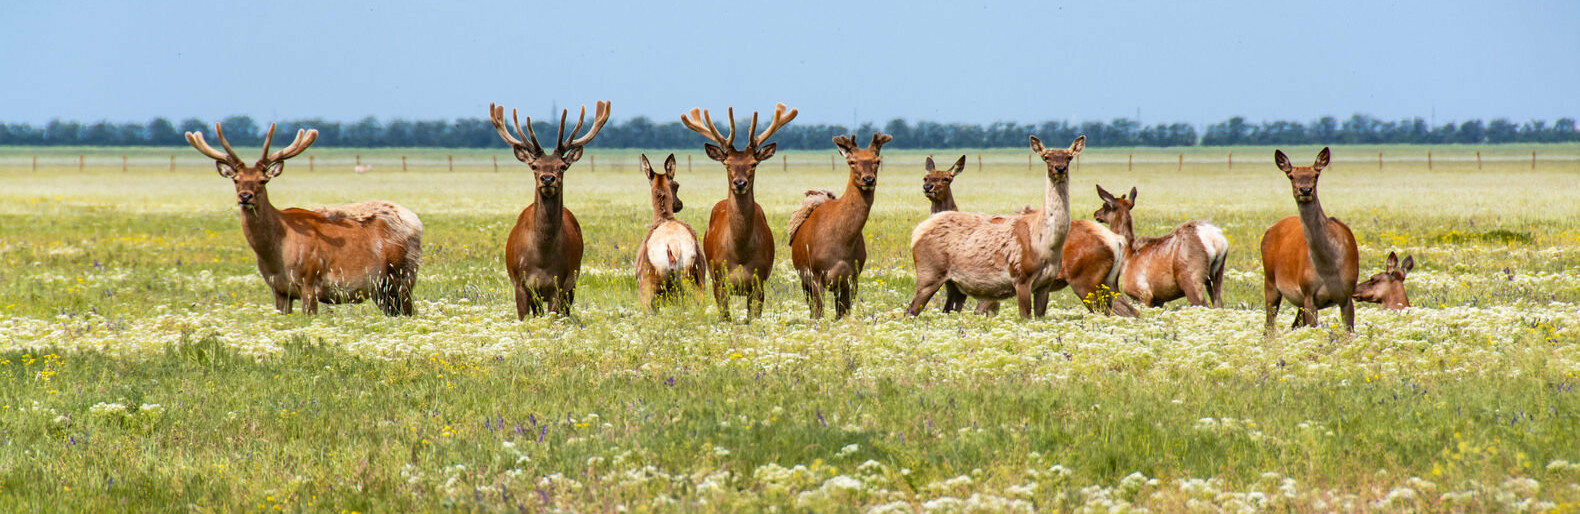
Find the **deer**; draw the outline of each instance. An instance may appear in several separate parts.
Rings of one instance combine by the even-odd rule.
[[[1267,334],[1273,336],[1275,320],[1282,301],[1287,300],[1299,308],[1291,328],[1318,325],[1318,310],[1335,305],[1340,307],[1346,331],[1354,333],[1354,293],[1358,276],[1358,249],[1352,230],[1341,221],[1326,215],[1318,199],[1317,183],[1322,171],[1330,163],[1331,151],[1325,147],[1318,154],[1312,167],[1294,167],[1282,150],[1275,150],[1274,161],[1289,179],[1299,215],[1284,217],[1266,230],[1261,242]]]
[[[1358,284],[1352,295],[1353,300],[1379,304],[1385,310],[1401,310],[1412,306],[1403,283],[1415,264],[1412,256],[1406,256],[1401,264],[1396,252],[1390,251],[1385,263],[1385,270],[1372,276],[1367,280]]]
[[[1228,242],[1221,229],[1203,220],[1192,220],[1180,225],[1164,236],[1136,238],[1131,213],[1139,192],[1133,186],[1127,196],[1116,197],[1099,185],[1096,192],[1105,204],[1093,213],[1094,219],[1105,224],[1125,240],[1125,264],[1120,282],[1121,290],[1128,296],[1149,307],[1162,307],[1165,303],[1184,297],[1193,306],[1221,307],[1224,270],[1228,252]]]
[[[745,296],[747,300],[747,321],[760,316],[765,296],[764,284],[770,275],[774,259],[774,239],[761,207],[755,202],[754,184],[756,165],[774,156],[777,143],[766,143],[769,138],[798,115],[798,110],[792,109],[786,112],[786,106],[780,102],[776,107],[771,121],[764,131],[757,135],[758,114],[754,112],[748,133],[749,141],[744,149],[735,149],[736,125],[732,106],[729,110],[729,136],[722,135],[714,124],[708,111],[695,108],[680,117],[683,125],[708,139],[704,149],[708,157],[723,164],[729,183],[729,196],[714,205],[704,237],[704,253],[708,262],[713,294],[723,319],[729,320],[728,296],[732,295]]]
[[[823,317],[823,293],[832,289],[835,299],[835,319],[842,319],[848,314],[857,291],[859,276],[864,267],[867,255],[863,234],[863,230],[875,198],[878,171],[881,165],[881,146],[893,140],[889,134],[874,133],[867,149],[860,148],[854,135],[833,137],[833,141],[849,166],[850,172],[844,195],[836,197],[832,192],[824,190],[808,190],[802,207],[793,213],[787,232],[792,254],[792,262],[799,275],[812,318],[817,319]]]
[[[924,166],[925,172],[922,190],[924,195],[931,203],[931,214],[959,210],[953,198],[951,186],[953,179],[965,169],[966,155],[961,155],[950,168],[942,170],[937,169],[931,155],[926,158]]]
[[[196,150],[215,161],[218,173],[234,183],[244,236],[256,255],[259,272],[273,292],[276,309],[283,314],[291,314],[295,300],[301,300],[303,315],[316,315],[320,304],[360,303],[371,297],[382,313],[389,316],[414,315],[412,293],[421,261],[422,222],[412,211],[388,201],[374,201],[309,210],[297,208],[277,209],[269,199],[266,183],[282,174],[285,161],[306,151],[318,138],[317,130],[299,130],[290,146],[270,154],[276,126],[271,124],[263,145],[262,157],[249,167],[226,140],[220,124],[215,123],[215,134],[225,152],[217,151],[206,142],[202,132],[187,132],[184,137]]]
[[[534,200],[520,214],[506,241],[504,263],[513,286],[518,320],[542,314],[545,307],[550,312],[566,316],[570,315],[584,247],[581,229],[575,215],[563,205],[564,172],[583,155],[584,147],[596,137],[609,118],[611,102],[599,101],[596,105],[594,123],[584,135],[577,137],[586,120],[586,107],[582,106],[577,124],[568,134],[565,130],[568,110],[562,110],[555,149],[551,152],[544,151],[533,130],[531,116],[527,120],[527,131],[523,133],[517,112],[512,108],[515,136],[506,126],[503,107],[490,103],[489,112],[491,121],[502,140],[512,147],[515,157],[530,168],[534,175]]]
[[[963,294],[983,300],[999,300],[1016,297],[1021,318],[1031,318],[1035,307],[1037,317],[1045,314],[1047,295],[1051,287],[1060,280],[1063,247],[1071,226],[1068,203],[1068,168],[1073,159],[1084,149],[1085,136],[1077,137],[1067,149],[1048,149],[1036,136],[1030,136],[1030,146],[1047,164],[1043,209],[1010,216],[1004,216],[946,211],[932,215],[913,230],[910,243],[917,274],[917,289],[907,309],[908,315],[917,316],[940,287],[952,282]]]
[[[656,311],[658,298],[673,296],[680,291],[683,285],[689,285],[700,294],[705,280],[705,258],[694,231],[690,226],[675,217],[675,213],[681,211],[685,205],[678,196],[680,184],[675,179],[677,162],[674,154],[670,154],[663,164],[663,173],[656,173],[646,155],[642,154],[640,160],[641,168],[649,182],[653,211],[653,219],[643,240],[638,248],[636,273],[638,281],[640,302],[650,312]]]

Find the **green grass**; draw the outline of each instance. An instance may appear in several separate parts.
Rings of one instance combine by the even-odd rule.
[[[1580,358],[1580,209],[1568,187],[1580,174],[1580,146],[1488,147],[1478,171],[1471,148],[1433,147],[1434,169],[1426,170],[1424,147],[1339,147],[1320,184],[1324,206],[1355,229],[1367,277],[1391,249],[1416,256],[1408,283],[1415,308],[1400,313],[1360,307],[1353,340],[1324,327],[1263,338],[1258,243],[1262,229],[1295,211],[1286,180],[1271,164],[1270,148],[1186,149],[1183,171],[1171,149],[1122,149],[1090,149],[1071,176],[1072,215],[1082,220],[1100,205],[1091,185],[1139,189],[1136,232],[1151,236],[1193,217],[1211,219],[1232,241],[1224,310],[1171,306],[1129,321],[1088,315],[1070,292],[1058,292],[1047,320],[938,314],[904,317],[913,286],[907,236],[928,211],[919,189],[923,152],[888,151],[867,236],[870,258],[853,318],[809,321],[782,242],[765,317],[751,324],[718,322],[711,303],[695,297],[651,317],[636,305],[632,259],[650,215],[634,151],[598,151],[567,173],[567,204],[581,220],[588,243],[575,317],[516,321],[501,263],[503,238],[531,195],[522,166],[502,151],[456,151],[456,172],[437,149],[315,150],[316,172],[298,158],[270,188],[277,206],[315,206],[380,198],[404,204],[425,221],[425,251],[415,319],[385,319],[372,305],[330,307],[319,317],[276,316],[235,217],[232,186],[189,149],[50,149],[33,172],[30,148],[0,148],[0,508],[7,510],[254,510],[612,509],[713,510],[918,508],[1185,508],[1506,510],[1579,507]],[[933,151],[941,159],[972,155],[954,187],[962,209],[1004,213],[1041,200],[1041,170],[1027,171],[1024,150]],[[829,169],[828,152],[790,152],[759,169],[757,193],[777,234],[807,188],[842,189],[845,171]],[[707,209],[724,195],[722,169],[693,150],[692,169],[681,154],[682,219],[703,231]],[[1318,149],[1284,148],[1299,163]],[[359,153],[374,173],[350,173]]]

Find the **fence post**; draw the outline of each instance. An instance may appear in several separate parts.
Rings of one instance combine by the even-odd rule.
[[[359,166],[361,165],[361,161],[360,154],[357,154],[356,157],[356,165]]]
[[[311,172],[315,171],[315,155],[311,154],[309,156],[309,171]]]
[[[1477,169],[1480,170],[1482,169],[1482,164],[1481,153],[1478,149],[1478,151],[1476,151],[1476,155]]]
[[[170,157],[169,170],[174,172],[175,168],[175,156],[172,154]]]
[[[787,155],[781,153],[782,168],[782,172],[787,172],[788,170]]]
[[[1031,171],[1033,168],[1033,164],[1032,155],[1027,155],[1027,171]]]
[[[688,175],[692,170],[692,156],[689,154],[687,154],[687,165]]]
[[[402,162],[402,171],[405,172],[407,171],[407,156],[403,155],[402,156],[401,158]]]
[[[496,174],[499,170],[497,160],[497,155],[493,156],[492,155],[492,160],[493,170]]]
[[[454,171],[453,162],[453,154],[449,154],[448,156],[447,154],[448,167],[448,171],[452,172]]]
[[[1536,168],[1536,151],[1533,150],[1531,154],[1531,169],[1533,172]]]
[[[127,172],[128,166],[128,156],[125,154],[123,154],[122,159],[122,169],[123,173]]]
[[[1178,164],[1177,171],[1182,171],[1183,167],[1183,155],[1181,152],[1178,156]]]
[[[1133,171],[1133,153],[1129,155],[1127,161],[1127,171]]]
[[[1227,165],[1228,171],[1232,171],[1233,159],[1232,160],[1233,154],[1231,150],[1227,156]]]
[[[1378,166],[1380,172],[1383,168],[1383,152],[1379,150],[1378,155]]]
[[[1429,149],[1427,152],[1427,162],[1429,171],[1433,169],[1433,164],[1432,153]]]
[[[85,167],[85,154],[81,155],[79,155],[79,171],[83,171]]]
[[[983,168],[982,161],[982,155],[979,153],[977,157],[978,165],[978,171],[981,172]]]
[[[829,155],[830,163],[830,167],[831,171],[836,171],[835,162],[833,155]]]
[[[32,171],[35,172],[37,171],[37,166],[38,158],[35,154],[32,159]]]

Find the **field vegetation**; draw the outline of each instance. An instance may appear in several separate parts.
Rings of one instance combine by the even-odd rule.
[[[298,156],[269,187],[275,205],[309,207],[383,198],[413,209],[427,226],[415,318],[384,318],[373,305],[326,306],[318,317],[277,315],[239,228],[232,185],[192,150],[150,149],[49,148],[34,171],[31,148],[0,148],[0,510],[389,511],[441,509],[735,511],[782,509],[870,512],[1135,509],[1527,511],[1580,509],[1580,241],[1580,144],[1485,147],[1479,170],[1471,147],[1341,146],[1320,184],[1323,206],[1352,227],[1360,247],[1362,279],[1381,270],[1389,250],[1415,256],[1407,284],[1415,307],[1397,312],[1361,305],[1353,337],[1332,324],[1291,332],[1286,304],[1277,338],[1264,338],[1258,239],[1268,225],[1296,212],[1287,180],[1272,164],[1271,147],[1187,148],[1133,150],[1092,146],[1071,173],[1072,218],[1087,219],[1100,204],[1093,186],[1140,192],[1134,214],[1137,235],[1157,235],[1190,218],[1204,218],[1223,228],[1231,243],[1223,310],[1171,305],[1128,320],[1088,314],[1069,291],[1056,292],[1046,320],[939,314],[940,296],[919,319],[904,315],[914,284],[907,238],[929,210],[920,190],[924,151],[887,151],[866,236],[870,256],[852,317],[810,321],[782,239],[786,220],[807,188],[843,190],[846,168],[830,169],[828,151],[786,152],[758,169],[756,191],[781,244],[762,319],[721,323],[710,299],[690,298],[650,316],[637,304],[633,257],[651,215],[636,151],[599,151],[566,172],[565,203],[580,219],[588,243],[573,316],[516,320],[502,258],[504,237],[532,195],[526,170],[503,150],[315,149],[315,172]],[[962,210],[1006,213],[1041,201],[1043,168],[1027,169],[1025,149],[936,153],[940,162],[971,155],[953,188]],[[681,218],[702,233],[710,206],[726,195],[722,168],[691,147],[680,156]],[[1285,148],[1298,164],[1308,163],[1319,147]],[[357,156],[376,164],[371,174],[352,173]]]

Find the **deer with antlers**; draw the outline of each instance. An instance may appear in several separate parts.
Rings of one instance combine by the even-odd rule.
[[[545,306],[551,312],[569,316],[574,297],[575,283],[583,255],[583,238],[577,218],[564,205],[562,192],[564,172],[583,155],[584,146],[594,139],[608,120],[610,108],[609,101],[598,101],[594,123],[585,135],[575,137],[584,126],[586,110],[583,105],[576,127],[567,134],[565,128],[568,110],[562,111],[554,152],[545,152],[537,140],[529,115],[525,133],[514,108],[512,113],[515,135],[506,127],[503,106],[489,105],[490,118],[500,137],[512,147],[515,157],[532,169],[534,176],[534,200],[520,214],[506,241],[505,264],[514,289],[518,319],[541,314]]]
[[[835,296],[835,318],[840,319],[848,314],[858,288],[858,280],[867,256],[862,230],[867,220],[874,200],[878,169],[881,165],[881,146],[893,140],[891,135],[874,133],[868,148],[861,149],[853,136],[835,136],[833,141],[849,165],[850,174],[844,195],[836,197],[832,192],[821,190],[808,191],[802,207],[793,214],[787,233],[792,251],[792,259],[808,301],[811,317],[820,319],[823,314],[823,293],[831,289]]]
[[[653,211],[653,221],[637,251],[637,267],[640,301],[651,313],[656,307],[656,300],[677,293],[683,284],[688,284],[699,292],[705,281],[705,260],[695,232],[690,226],[676,218],[674,213],[683,209],[683,203],[678,196],[679,182],[675,180],[677,162],[674,154],[670,154],[663,164],[663,173],[656,173],[646,155],[642,153],[640,161],[641,167],[649,182]]]
[[[1060,279],[1064,245],[1071,228],[1068,199],[1068,167],[1084,148],[1085,136],[1078,137],[1067,149],[1047,149],[1037,137],[1030,136],[1031,148],[1046,162],[1045,200],[1041,209],[1011,216],[1001,216],[956,212],[942,212],[931,216],[913,230],[910,245],[917,272],[917,290],[906,312],[911,315],[918,315],[938,289],[951,282],[964,294],[980,299],[1000,300],[1015,296],[1022,318],[1045,314],[1048,292]]]
[[[292,313],[294,300],[301,299],[303,314],[317,314],[319,304],[359,303],[371,297],[384,315],[412,315],[414,311],[411,295],[421,258],[422,223],[414,213],[392,202],[375,201],[309,210],[296,208],[276,209],[267,195],[266,184],[282,173],[285,161],[305,151],[318,138],[317,130],[300,130],[288,148],[270,154],[269,150],[275,130],[273,123],[264,142],[262,157],[249,167],[227,141],[219,124],[215,124],[215,134],[225,151],[219,152],[207,144],[201,131],[184,134],[190,145],[215,161],[219,175],[234,181],[245,237],[257,256],[259,271],[274,293],[275,305],[282,314]]]
[[[1318,199],[1317,184],[1321,172],[1330,163],[1331,151],[1325,147],[1318,154],[1312,167],[1295,167],[1281,150],[1275,150],[1275,162],[1290,181],[1299,214],[1281,219],[1265,232],[1260,246],[1264,270],[1264,293],[1266,305],[1266,332],[1273,335],[1276,316],[1284,299],[1299,307],[1291,328],[1318,325],[1318,309],[1336,305],[1340,306],[1346,330],[1354,332],[1354,292],[1358,277],[1358,251],[1356,241],[1349,227],[1337,219],[1326,216]]]
[[[1407,276],[1415,264],[1412,256],[1406,256],[1402,263],[1395,252],[1390,251],[1385,262],[1385,270],[1372,276],[1367,280],[1356,285],[1352,298],[1358,301],[1380,304],[1383,309],[1392,310],[1399,310],[1411,307],[1404,283]]]
[[[1105,204],[1092,214],[1094,219],[1107,225],[1125,240],[1125,264],[1120,281],[1121,291],[1146,306],[1160,307],[1172,300],[1186,298],[1191,305],[1221,307],[1224,270],[1228,252],[1228,242],[1221,229],[1205,221],[1192,220],[1180,225],[1172,232],[1163,236],[1138,238],[1134,235],[1133,220],[1130,213],[1139,194],[1134,186],[1127,196],[1116,197],[1098,185],[1096,191]]]
[[[712,121],[708,111],[695,108],[680,118],[686,127],[712,141],[704,146],[708,157],[724,165],[729,183],[730,196],[714,205],[704,239],[704,250],[711,276],[713,294],[724,319],[729,320],[728,297],[733,294],[747,297],[747,320],[760,316],[765,296],[764,284],[771,273],[774,257],[774,240],[761,207],[755,202],[754,184],[756,165],[774,156],[777,143],[765,143],[775,133],[797,116],[798,110],[788,110],[783,103],[777,105],[771,121],[764,131],[757,135],[758,114],[754,111],[748,135],[751,139],[745,149],[736,149],[733,144],[737,130],[732,107],[729,111],[729,136],[722,135]]]

